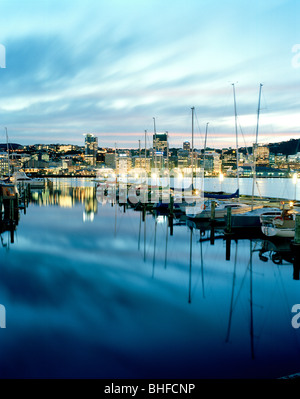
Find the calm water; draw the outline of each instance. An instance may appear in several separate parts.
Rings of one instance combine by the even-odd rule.
[[[298,179],[296,184],[293,183],[292,179],[288,178],[257,178],[254,187],[254,195],[258,196],[276,198],[282,198],[292,200],[296,199],[300,201],[300,179]],[[234,192],[237,188],[237,180],[234,178],[226,178],[222,183],[216,178],[205,178],[205,189],[215,191],[219,191]],[[240,193],[244,195],[252,195],[252,188],[253,182],[251,178],[240,178]]]
[[[173,236],[169,234],[166,217],[147,214],[144,224],[140,212],[97,202],[92,182],[81,180],[54,180],[54,192],[34,192],[25,215],[22,211],[12,244],[8,231],[2,234],[0,277],[0,303],[6,307],[6,329],[0,329],[0,376],[18,378],[49,377],[84,378],[275,378],[300,371],[300,330],[292,328],[292,306],[300,302],[300,281],[293,278],[294,269],[288,258],[279,265],[273,262],[276,248],[258,239],[242,239],[231,242],[230,260],[226,260],[226,244],[223,238],[216,238],[213,246],[208,239],[211,233],[189,228],[184,221],[175,220]],[[263,245],[269,245],[267,252],[260,251]]]

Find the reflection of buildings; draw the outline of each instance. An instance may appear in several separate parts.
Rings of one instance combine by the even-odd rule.
[[[31,193],[31,198],[30,202],[36,204],[40,206],[57,206],[65,208],[71,208],[79,204],[84,204],[84,213],[83,220],[93,220],[95,215],[98,210],[98,205],[96,197],[96,187],[71,187],[68,185],[64,185],[60,183],[59,187],[48,188],[42,191],[35,191]]]
[[[8,175],[9,163],[7,153],[0,153],[0,176],[3,175]]]

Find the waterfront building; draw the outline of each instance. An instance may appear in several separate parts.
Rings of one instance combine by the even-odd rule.
[[[130,156],[126,153],[118,153],[116,159],[116,168],[118,173],[121,174],[127,175],[132,168],[132,161],[131,156]]]
[[[288,176],[288,171],[286,170],[264,166],[257,166],[256,169],[256,176],[257,178],[261,177],[265,178],[286,177]],[[240,176],[243,177],[252,177],[253,175],[253,170],[252,166],[248,165],[244,165],[240,167],[239,166]]]
[[[222,162],[220,158],[220,154],[214,151],[205,151],[202,164],[205,172],[206,172],[211,175],[218,175],[221,173],[222,169]]]
[[[146,170],[146,171],[148,174],[151,170],[151,158],[138,157],[134,157],[133,159],[134,163],[134,167],[138,169]]]
[[[115,152],[109,152],[104,155],[105,160],[105,164],[108,168],[115,169],[116,167],[116,156]]]
[[[253,147],[253,153],[255,161],[257,166],[268,166],[270,165],[270,161],[269,159],[270,155],[270,151],[268,146],[262,145],[258,145],[254,144]]]
[[[187,168],[190,164],[191,160],[190,159],[190,151],[185,149],[179,149],[177,153],[177,162],[178,168],[182,169],[183,168]]]
[[[237,161],[236,150],[234,149],[228,148],[230,149],[224,149],[223,148],[221,157],[222,163],[222,170],[225,172],[230,169],[232,170],[236,170],[237,166]]]
[[[286,168],[288,167],[287,162],[287,156],[285,154],[279,153],[275,155],[275,165],[279,168]]]
[[[92,134],[86,134],[85,137],[85,162],[90,165],[93,166],[97,165],[96,164],[96,160],[98,147],[98,138],[96,137]]]
[[[275,154],[271,153],[270,152],[269,159],[269,166],[272,167],[275,165]]]

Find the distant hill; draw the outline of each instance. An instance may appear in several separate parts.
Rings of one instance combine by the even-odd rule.
[[[268,146],[270,150],[270,153],[272,153],[276,155],[281,153],[285,155],[294,155],[298,152],[300,152],[300,139],[289,139],[291,140],[277,143],[269,143]],[[252,146],[247,148],[243,147],[239,148],[239,152],[246,154],[248,151],[251,155],[253,150]]]
[[[19,144],[13,143],[8,143],[9,148],[10,150],[14,150],[22,148],[23,146]],[[0,152],[6,151],[7,147],[7,143],[3,144],[0,143]]]
[[[291,139],[291,140],[283,142],[277,143],[270,143],[269,146],[270,152],[276,154],[281,153],[285,155],[294,155],[298,152],[300,152],[300,139]]]

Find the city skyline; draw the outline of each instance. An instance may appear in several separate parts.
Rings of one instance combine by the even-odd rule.
[[[297,93],[300,71],[297,61],[297,44],[300,40],[297,30],[297,16],[300,10],[298,1],[280,0],[247,2],[243,1],[185,1],[178,0],[159,2],[155,0],[141,1],[89,1],[88,6],[81,1],[27,1],[1,1],[0,21],[2,28],[0,42],[6,49],[5,68],[0,68],[0,123],[3,127],[3,137],[0,142],[5,142],[4,125],[8,128],[10,142],[29,144],[57,142],[82,145],[83,135],[89,131],[97,136],[101,147],[137,148],[140,139],[143,147],[144,131],[148,132],[148,148],[152,140],[154,116],[158,133],[168,132],[170,147],[180,147],[184,141],[191,141],[191,107],[195,106],[195,147],[203,148],[205,126],[209,121],[207,147],[218,148],[235,147],[235,127],[232,86],[235,82],[238,120],[239,147],[252,146],[255,136],[259,84],[263,83],[259,131],[259,141],[263,143],[287,141],[291,138],[299,138],[299,100]]]

